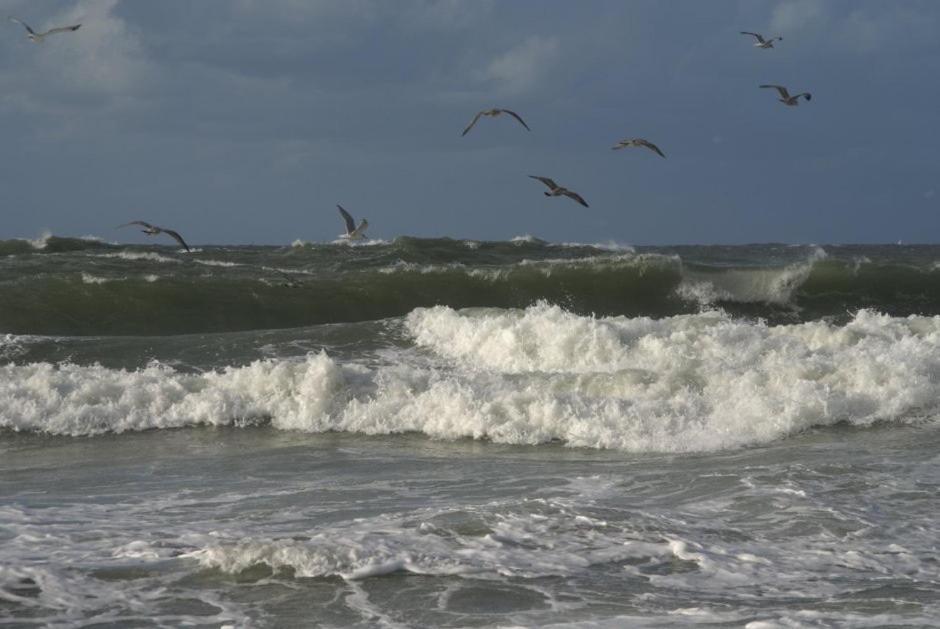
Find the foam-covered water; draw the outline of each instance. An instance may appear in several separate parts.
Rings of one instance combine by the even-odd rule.
[[[664,318],[596,318],[574,315],[556,306],[539,305],[520,311],[488,310],[457,311],[446,307],[415,310],[400,323],[388,322],[371,358],[337,359],[326,350],[298,358],[269,358],[193,374],[155,361],[138,369],[115,369],[93,364],[35,362],[0,366],[0,428],[71,436],[202,425],[270,425],[273,429],[311,432],[340,431],[373,435],[416,432],[437,439],[476,438],[502,443],[535,445],[557,441],[573,446],[639,452],[713,451],[772,442],[809,429],[843,423],[855,426],[888,423],[934,422],[940,408],[940,316],[898,318],[862,311],[844,326],[820,322],[776,326],[737,320],[719,312]]]
[[[361,246],[306,244],[283,248],[203,247],[186,254],[171,247],[131,247],[45,235],[41,240],[0,242],[0,617],[35,626],[511,626],[931,626],[940,621],[936,508],[940,487],[940,295],[935,248],[778,246],[654,248],[548,243],[526,236],[505,243],[404,239]]]

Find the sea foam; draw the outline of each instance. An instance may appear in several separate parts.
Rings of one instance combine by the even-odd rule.
[[[368,434],[418,433],[440,439],[482,438],[504,443],[535,445],[555,441],[582,447],[671,452],[708,451],[771,442],[815,427],[932,420],[940,399],[940,317],[895,318],[862,310],[844,327],[821,322],[779,326],[735,320],[717,311],[662,319],[578,316],[555,306],[539,305],[523,310],[455,310],[445,307],[414,310],[402,324],[414,347],[393,350],[396,359],[373,365],[343,364],[323,352],[298,360],[272,359],[202,374],[181,373],[158,363],[133,372],[96,366],[33,364],[0,366],[0,428],[74,435],[189,426],[269,423],[274,429],[316,432],[344,431]]]

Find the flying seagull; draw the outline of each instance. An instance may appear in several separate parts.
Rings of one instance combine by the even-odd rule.
[[[665,159],[664,153],[654,144],[642,138],[633,138],[631,139],[626,139],[621,141],[616,145],[612,147],[612,150],[617,150],[629,147],[644,147],[653,151]]]
[[[773,41],[781,41],[784,39],[779,36],[766,39],[760,34],[751,32],[741,31],[740,34],[750,35],[756,38],[756,42],[753,46],[765,49],[774,48]]]
[[[481,117],[485,116],[490,117],[497,117],[505,113],[513,117],[524,127],[528,130],[530,130],[528,126],[518,114],[508,109],[504,109],[494,108],[495,109],[483,110],[476,114],[470,123],[465,129],[462,134],[463,137],[471,130]]]
[[[143,227],[142,232],[151,236],[164,233],[170,236],[174,239],[188,252],[190,252],[190,248],[180,235],[179,233],[173,230],[159,227],[143,221],[134,221],[118,226],[119,228],[134,225],[138,225]]]
[[[365,235],[364,233],[369,224],[366,219],[362,219],[357,227],[356,227],[353,217],[341,206],[337,204],[337,207],[345,223],[346,229],[346,234],[340,236],[350,240],[364,239]]]
[[[585,207],[590,207],[579,194],[560,186],[550,178],[538,176],[529,175],[529,177],[538,180],[548,187],[550,191],[544,192],[545,196],[555,197],[560,196],[566,196],[574,200]]]
[[[35,43],[41,43],[45,37],[58,33],[67,32],[73,32],[79,29],[82,24],[64,27],[53,28],[41,33],[37,33],[26,23],[14,17],[9,17],[10,21],[20,24],[26,29],[28,39]]]
[[[800,97],[804,97],[806,101],[811,101],[812,95],[808,92],[801,93],[791,96],[788,92],[787,88],[779,85],[768,84],[766,85],[760,85],[759,88],[774,88],[779,92],[780,96],[779,100],[788,106],[798,106],[799,100]]]

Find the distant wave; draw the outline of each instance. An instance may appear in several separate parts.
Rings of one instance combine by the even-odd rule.
[[[635,251],[619,246],[544,243],[532,237],[500,242],[400,237],[391,242],[364,247],[326,244],[297,247],[221,247],[183,256],[169,247],[125,247],[84,240],[47,238],[46,247],[59,247],[63,254],[51,257],[24,241],[3,241],[0,246],[20,254],[0,267],[0,286],[5,300],[0,312],[0,332],[22,334],[98,335],[105,334],[177,334],[294,327],[400,317],[417,308],[433,306],[523,308],[542,301],[582,314],[664,317],[719,308],[733,316],[787,323],[826,318],[843,321],[862,308],[897,315],[940,313],[940,268],[933,250],[893,253],[867,248],[868,254],[830,255],[820,247],[759,246],[739,248],[697,247]]]
[[[50,233],[45,233],[36,239],[20,239],[0,240],[0,256],[17,255],[32,253],[57,253],[110,248],[115,246],[104,242],[99,237],[89,236],[81,238],[55,236]]]
[[[314,432],[337,431],[377,434],[416,432],[438,439],[472,438],[531,445],[560,441],[572,446],[636,451],[684,452],[717,450],[771,442],[809,429],[843,423],[864,427],[876,422],[910,422],[936,418],[940,407],[940,317],[898,318],[862,311],[844,326],[820,322],[775,326],[736,320],[717,312],[655,319],[581,316],[544,304],[522,310],[429,308],[412,311],[403,323],[408,336],[427,355],[396,359],[391,366],[345,365],[323,352],[298,360],[268,360],[206,373],[182,373],[160,363],[132,371],[85,365],[38,363],[0,366],[0,429],[78,436],[199,425],[269,425],[276,429]]]
[[[750,268],[706,268],[701,266],[685,265],[682,272],[683,279],[676,292],[684,298],[709,306],[720,302],[757,303],[783,305],[791,302],[795,293],[811,275],[817,262],[827,259],[827,253],[818,247],[805,261],[794,263],[783,267],[771,268],[756,267]]]

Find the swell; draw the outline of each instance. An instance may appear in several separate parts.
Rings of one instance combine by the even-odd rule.
[[[762,319],[777,324],[822,319],[844,322],[857,310],[869,309],[896,316],[940,314],[940,269],[930,251],[865,257],[815,248],[792,251],[780,246],[729,248],[675,248],[635,253],[589,245],[551,245],[531,238],[506,243],[404,238],[379,246],[311,245],[287,248],[210,248],[188,256],[168,247],[147,249],[119,247],[88,240],[45,238],[46,248],[61,249],[60,255],[48,255],[28,241],[10,241],[29,248],[34,255],[10,256],[0,266],[0,333],[55,335],[166,335],[301,327],[332,323],[367,321],[403,316],[416,308],[433,306],[523,308],[539,302],[554,304],[581,315],[663,317],[719,308],[733,316]],[[71,246],[89,249],[70,253]]]
[[[35,240],[20,239],[0,240],[0,256],[21,255],[35,253],[59,253],[79,251],[111,249],[119,248],[118,246],[105,243],[93,238],[62,237],[46,234]]]
[[[177,270],[157,280],[145,276],[129,277],[118,281],[56,276],[5,283],[3,290],[9,297],[0,311],[0,331],[17,334],[67,335],[153,335],[232,331],[306,326],[329,323],[365,321],[401,316],[418,307],[436,306],[522,308],[542,300],[582,313],[641,315],[651,313],[662,316],[689,309],[675,293],[682,277],[676,261],[658,256],[648,259],[625,259],[523,264],[486,268],[470,268],[460,265],[430,266],[396,266],[353,272],[310,275],[263,272],[254,277],[224,272],[187,277]]]

